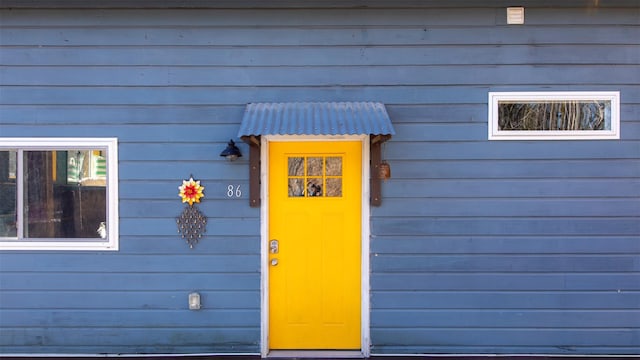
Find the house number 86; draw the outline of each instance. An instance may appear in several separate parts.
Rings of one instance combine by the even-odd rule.
[[[227,196],[231,198],[234,197],[238,198],[241,197],[242,193],[240,189],[240,185],[236,185],[236,186],[230,184],[227,188]]]

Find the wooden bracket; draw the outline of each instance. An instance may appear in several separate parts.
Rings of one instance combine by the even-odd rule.
[[[242,136],[241,139],[250,146],[249,161],[249,199],[251,207],[260,207],[261,203],[260,184],[261,169],[260,154],[260,136]],[[380,170],[380,165],[382,161],[381,148],[382,143],[390,139],[392,135],[375,135],[370,138],[370,190],[371,194],[370,203],[373,206],[380,206],[382,202]]]
[[[382,143],[390,139],[392,135],[375,135],[370,138],[370,190],[371,194],[370,201],[371,206],[381,206],[382,200],[380,170],[380,165],[382,161],[381,147]]]
[[[242,136],[241,139],[248,144],[250,149],[249,158],[249,197],[250,207],[260,207],[261,204],[260,187],[261,165],[260,160],[260,136],[255,136]]]

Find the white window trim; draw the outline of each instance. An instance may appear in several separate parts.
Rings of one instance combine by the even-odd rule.
[[[119,247],[118,182],[118,143],[117,138],[0,138],[0,149],[45,150],[86,148],[88,149],[103,148],[107,150],[107,216],[106,223],[108,231],[107,238],[103,241],[83,241],[83,239],[69,239],[57,238],[44,241],[17,240],[13,238],[0,238],[0,250],[102,250],[117,251]],[[22,216],[18,213],[18,221],[22,221]]]
[[[488,99],[488,140],[608,140],[620,138],[620,92],[616,91],[600,91],[568,92],[549,91],[545,92],[489,92]],[[590,130],[568,131],[549,130],[539,131],[524,131],[500,130],[498,124],[498,103],[505,100],[512,101],[552,101],[591,100],[606,100],[611,101],[611,130]]]

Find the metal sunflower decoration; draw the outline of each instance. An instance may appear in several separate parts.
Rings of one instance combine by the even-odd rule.
[[[183,203],[188,203],[181,215],[176,219],[178,230],[182,237],[188,243],[190,248],[194,247],[206,230],[207,218],[198,209],[193,203],[200,203],[200,199],[204,197],[204,186],[200,185],[200,181],[195,181],[192,175],[189,180],[183,180],[182,185],[178,187],[180,196]]]

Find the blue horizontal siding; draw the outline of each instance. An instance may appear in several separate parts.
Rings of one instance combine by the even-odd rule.
[[[392,178],[383,183],[383,206],[371,209],[371,340],[373,353],[640,354],[640,282],[640,106],[639,9],[635,0],[586,7],[578,2],[557,5],[525,0],[525,26],[506,26],[504,6],[494,3],[378,1],[363,9],[348,1],[329,7],[278,8],[295,2],[261,5],[271,9],[252,9],[257,2],[236,2],[233,9],[125,9],[103,1],[109,9],[0,9],[0,136],[113,136],[119,138],[120,251],[116,253],[82,252],[1,252],[0,259],[0,353],[167,353],[258,352],[260,348],[260,211],[247,206],[248,175],[247,156],[232,164],[218,157],[229,138],[235,138],[247,102],[290,102],[375,101],[384,103],[397,133],[383,146],[382,154],[392,167]],[[492,142],[487,141],[487,91],[535,91],[540,90],[621,91],[621,141],[538,141]],[[192,173],[205,187],[205,197],[199,207],[209,218],[206,234],[192,250],[178,235],[174,220],[185,206],[177,197],[177,186]],[[187,311],[187,295],[194,290],[203,294],[203,311]],[[227,198],[228,185],[242,188],[241,198]],[[237,142],[245,155],[249,148]]]
[[[80,310],[76,309],[70,310],[57,310],[33,310],[27,314],[21,311],[4,311],[3,316],[3,326],[8,327],[28,328],[46,325],[61,328],[81,328],[88,323],[94,323],[96,327],[106,328],[135,327],[142,323],[146,324],[151,327],[159,327],[176,329],[185,328],[191,329],[198,328],[204,328],[208,329],[217,328],[227,329],[232,328],[244,328],[251,327],[259,317],[259,309],[250,310],[216,309],[202,309],[203,313],[194,313],[184,314],[184,309],[172,310],[152,310],[148,309],[140,310]],[[46,316],[49,321],[44,325],[41,319]],[[202,296],[202,302],[207,301]]]
[[[330,86],[336,83],[337,78],[343,86],[363,86],[420,85],[427,83],[434,85],[447,85],[452,83],[474,85],[510,85],[515,77],[535,78],[538,85],[552,85],[568,83],[588,76],[594,81],[604,85],[615,84],[635,84],[634,79],[628,75],[637,69],[634,65],[618,65],[612,68],[610,64],[577,66],[576,64],[558,65],[507,65],[497,66],[489,63],[488,65],[467,65],[465,69],[475,75],[470,77],[468,73],[450,65],[404,66],[372,66],[362,67],[361,65],[316,67],[312,66],[264,67],[239,67],[227,66],[223,68],[206,66],[174,67],[117,67],[73,66],[0,68],[0,76],[6,86],[18,85],[23,86],[119,86],[123,87],[148,86],[208,86],[212,83],[221,86]]]
[[[442,236],[421,234],[416,236],[393,235],[385,236],[376,236],[371,243],[371,250],[373,254],[425,254],[425,256],[456,255],[496,254],[513,255],[539,255],[544,254],[563,255],[616,254],[635,254],[640,252],[640,244],[637,240],[637,236],[613,235],[598,237],[589,235],[577,236],[556,235],[552,236],[546,235],[512,236],[507,235],[497,236],[479,235],[469,236]]]
[[[119,349],[125,348],[134,353],[180,353],[184,351],[196,353],[205,353],[217,351],[238,352],[245,351],[256,345],[246,343],[246,338],[259,338],[259,328],[223,328],[213,329],[191,328],[157,329],[151,338],[147,329],[118,327],[87,329],[86,325],[75,328],[63,329],[49,328],[40,326],[35,328],[10,328],[11,332],[3,332],[0,336],[0,344],[4,345],[16,343],[23,344],[22,352],[34,354],[34,350],[46,353],[65,353],[66,349],[73,348],[83,351],[97,351],[101,353],[117,353]],[[224,345],[215,347],[207,344],[211,344],[213,339]],[[77,348],[77,343],[83,344]]]
[[[637,280],[637,274],[629,273],[616,274],[598,273],[516,273],[512,274],[506,273],[480,272],[466,273],[429,272],[427,273],[414,273],[396,274],[392,273],[372,274],[371,279],[372,288],[378,291],[494,291],[500,292],[505,291],[586,291],[635,292],[640,290],[640,284]],[[398,322],[398,326],[411,328],[415,324]],[[557,323],[549,323],[549,327],[554,327]]]
[[[391,217],[508,217],[574,218],[579,217],[640,217],[640,209],[637,198],[615,198],[583,198],[579,199],[561,198],[546,199],[528,198],[507,198],[495,199],[491,198],[467,199],[416,199],[410,198],[390,199],[385,199],[385,207],[371,212],[376,218]]]
[[[188,71],[190,66],[201,67],[243,66],[250,70],[254,66],[387,66],[418,66],[427,61],[429,66],[446,65],[526,65],[530,65],[530,47],[521,45],[502,46],[482,44],[471,47],[463,45],[394,46],[393,52],[382,46],[370,46],[364,47],[356,45],[329,48],[321,46],[292,47],[286,50],[291,56],[283,57],[281,48],[220,47],[213,52],[207,47],[175,48],[171,46],[154,48],[121,47],[115,53],[111,47],[59,47],[47,49],[21,46],[4,48],[0,60],[3,65],[22,66],[29,64],[22,72],[34,66],[68,66],[106,67],[103,72],[108,72],[111,65],[122,69],[156,71],[147,66],[174,66],[176,70]],[[592,44],[553,44],[536,46],[536,63],[546,65],[586,66],[591,65],[635,65],[637,61],[637,47],[630,45],[612,45],[605,43],[598,45],[601,51],[594,52]],[[82,67],[74,70],[85,71]],[[46,81],[46,77],[39,80]]]
[[[571,219],[556,217],[549,217],[519,218],[513,217],[503,218],[498,221],[490,221],[486,218],[471,217],[467,218],[431,217],[425,218],[416,216],[409,218],[404,217],[376,219],[372,226],[372,232],[381,235],[418,235],[422,234],[439,235],[482,235],[507,236],[513,235],[524,236],[530,235],[551,236],[559,235],[570,236],[590,235],[595,236],[614,236],[619,235],[636,236],[640,231],[640,224],[635,217],[613,217],[609,218],[597,217],[578,217]]]
[[[149,313],[158,316],[160,310],[168,310],[167,315],[176,315],[175,310],[184,310],[187,306],[187,297],[183,291],[177,290],[161,291],[137,290],[114,292],[88,292],[63,290],[59,291],[48,291],[44,297],[41,292],[31,290],[0,293],[0,301],[5,309],[15,310],[24,315],[26,309],[45,311],[61,310],[72,311],[88,310],[138,312],[143,317],[146,310],[156,310]],[[209,290],[200,292],[204,309],[220,312],[228,309],[233,310],[259,310],[259,290]],[[13,327],[21,327],[17,320]],[[51,304],[51,299],[56,299],[56,304]],[[91,324],[91,320],[87,319],[85,324]],[[166,319],[167,322],[173,319]],[[242,318],[237,321],[244,321]]]
[[[546,310],[556,312],[570,310],[600,311],[625,313],[625,311],[631,311],[632,319],[636,318],[635,312],[640,301],[640,294],[634,291],[567,291],[563,290],[553,291],[456,291],[449,291],[427,290],[421,291],[412,290],[408,291],[381,291],[375,294],[371,300],[372,306],[380,310],[391,310],[397,312],[404,309],[408,311],[423,311],[432,309],[441,312],[445,312],[450,309],[457,310],[487,310],[500,311],[511,310],[520,311],[520,315],[526,312],[535,312],[539,310]],[[402,296],[403,302],[397,302],[397,296]]]
[[[364,99],[376,99],[386,104],[436,104],[449,103],[453,105],[464,103],[481,103],[486,104],[488,91],[532,91],[531,86],[523,85],[486,86],[436,85],[352,87],[327,86],[323,87],[297,87],[277,86],[265,88],[247,87],[218,87],[215,83],[208,86],[180,87],[173,88],[161,87],[56,87],[31,86],[9,87],[3,89],[3,100],[6,105],[119,105],[128,104],[132,106],[147,105],[212,105],[245,104],[259,99],[264,102],[277,102],[283,99],[290,99],[301,102],[309,102],[313,101],[326,102],[339,100],[348,101],[360,101]],[[617,89],[631,99],[640,97],[640,89],[632,82],[619,85],[580,85],[558,84],[556,90],[592,91]]]
[[[637,347],[627,345],[635,343],[637,332],[626,329],[617,330],[599,329],[517,329],[510,328],[489,330],[482,328],[451,329],[431,328],[404,329],[392,328],[382,334],[376,330],[372,330],[372,337],[376,338],[383,335],[385,340],[381,341],[380,349],[374,346],[372,350],[395,351],[408,349],[415,352],[424,351],[431,353],[455,352],[461,345],[461,341],[456,339],[465,339],[463,345],[476,352],[483,353],[495,353],[496,350],[507,351],[512,354],[543,354],[551,352],[558,354],[579,354],[583,353],[600,354],[609,354],[613,351],[621,351],[635,355]],[[493,336],[477,336],[479,331],[489,333]],[[505,347],[500,344],[504,343],[517,344]],[[427,346],[422,344],[432,344]]]
[[[632,205],[640,195],[640,179],[623,177],[619,178],[568,178],[558,181],[553,178],[534,178],[529,179],[517,178],[497,179],[493,178],[457,179],[428,179],[428,183],[421,179],[394,179],[394,186],[384,186],[385,197],[391,200],[395,198],[447,198],[462,199],[485,198],[512,198],[516,200],[524,198],[562,198],[577,199],[590,198],[595,196],[605,198],[626,198]],[[380,208],[371,210],[375,213],[385,211],[385,209]]]
[[[230,28],[202,27],[195,31],[191,28],[168,28],[164,27],[148,28],[133,27],[125,28],[55,27],[56,31],[50,31],[47,27],[39,28],[24,27],[18,28],[4,28],[2,32],[4,46],[22,46],[37,45],[45,41],[50,46],[96,46],[98,38],[107,38],[114,44],[121,46],[315,46],[323,45],[338,46],[354,46],[441,45],[471,45],[495,42],[502,44],[519,44],[525,39],[531,44],[541,45],[571,43],[578,44],[596,44],[601,43],[629,45],[631,39],[640,38],[640,30],[636,25],[623,25],[603,26],[597,32],[592,25],[549,25],[518,27],[504,27],[497,38],[495,33],[499,29],[494,26],[474,27],[471,32],[467,26],[453,27],[441,27],[419,26],[369,27],[365,26],[336,28],[266,27],[258,30],[240,27]],[[149,30],[153,30],[153,34],[149,37]]]
[[[182,291],[185,304],[188,292],[200,289],[222,291],[252,290],[259,289],[259,275],[255,269],[256,265],[249,272],[235,273],[209,273],[202,271],[195,273],[181,270],[174,262],[167,270],[172,272],[161,273],[138,273],[132,272],[120,273],[90,272],[80,273],[71,268],[66,271],[54,273],[50,272],[42,273],[28,272],[14,273],[3,271],[3,278],[1,284],[3,291],[78,291],[137,291],[141,289],[148,291]]]
[[[152,258],[143,254],[133,255],[79,257],[72,253],[70,254],[60,254],[53,258],[46,254],[28,254],[22,255],[18,254],[3,260],[3,267],[10,268],[12,272],[67,272],[70,263],[72,262],[75,270],[90,273],[100,272],[104,269],[110,269],[110,273],[158,273],[169,272],[177,273],[200,272],[205,268],[207,273],[234,273],[252,271],[259,272],[259,254],[248,255],[240,254],[234,254],[212,255],[195,257],[191,254],[165,254],[164,256],[157,254]],[[254,264],[253,270],[245,264]]]
[[[621,160],[617,159],[575,160],[569,160],[558,158],[550,160],[513,159],[509,160],[458,160],[446,161],[396,160],[392,162],[393,176],[399,179],[496,179],[515,178],[530,179],[534,178],[545,179],[560,179],[625,178],[636,181],[640,162],[636,159]]]
[[[635,255],[603,255],[580,255],[562,254],[554,256],[549,254],[539,255],[508,255],[504,254],[496,255],[431,255],[395,254],[391,255],[379,254],[371,259],[371,265],[380,272],[391,273],[420,273],[449,272],[462,273],[466,272],[517,273],[529,272],[544,273],[569,273],[590,272],[607,273],[640,272],[640,259]]]

